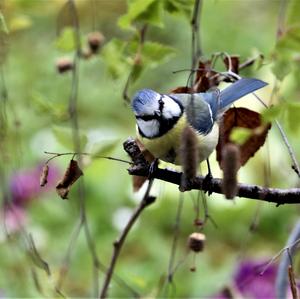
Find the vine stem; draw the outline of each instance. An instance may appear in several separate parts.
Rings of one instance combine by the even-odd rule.
[[[149,195],[151,189],[153,184],[153,179],[150,179],[145,193],[142,200],[133,213],[118,239],[113,243],[113,252],[111,260],[107,270],[104,282],[99,299],[107,298],[108,289],[115,267],[117,261],[127,236],[133,226],[140,215],[144,209],[155,201],[155,198]]]

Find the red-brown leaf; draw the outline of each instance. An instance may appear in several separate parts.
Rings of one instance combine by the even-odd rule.
[[[140,140],[136,138],[135,140],[140,150],[144,157],[147,162],[152,163],[155,159],[155,158],[144,146],[140,141]],[[133,178],[132,180],[133,184],[133,188],[134,192],[136,192],[143,186],[144,182],[148,179],[147,177],[135,176],[133,174]]]
[[[77,181],[79,177],[83,175],[82,171],[79,167],[77,161],[72,159],[73,160],[71,160],[62,180],[57,184],[56,189],[57,192],[59,196],[63,199],[67,199],[68,194],[72,185]]]
[[[231,71],[237,74],[239,73],[239,64],[240,66],[239,56],[237,55],[233,55],[229,56],[225,56],[223,60],[225,65],[227,69],[227,70],[231,70]],[[231,63],[229,63],[229,58],[230,60]],[[230,68],[231,65],[231,69]]]
[[[192,89],[190,87],[184,86],[180,86],[176,88],[175,88],[170,91],[170,93],[176,94],[177,93],[192,93]]]
[[[241,145],[239,145],[240,149],[240,165],[243,166],[258,150],[264,143],[269,129],[271,128],[271,124],[264,125],[261,120],[260,114],[256,112],[250,110],[246,108],[231,108],[224,114],[222,123],[220,127],[220,132],[219,141],[217,147],[217,159],[221,168],[222,168],[222,149],[226,144],[230,142],[230,135],[233,128],[238,127],[246,128],[251,129],[253,133],[245,143]]]
[[[211,61],[209,60],[205,62],[199,61],[198,70],[196,74],[196,78],[193,86],[193,90],[196,92],[205,92],[211,88],[216,87],[219,85],[220,81],[220,75],[216,72],[212,70],[211,65]]]

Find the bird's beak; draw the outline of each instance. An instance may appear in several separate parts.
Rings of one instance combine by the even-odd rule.
[[[162,115],[160,110],[157,110],[157,112],[156,110],[154,114],[158,117],[161,117]]]

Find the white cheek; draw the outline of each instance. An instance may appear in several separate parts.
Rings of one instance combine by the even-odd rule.
[[[172,99],[169,97],[165,96],[163,97],[164,105],[163,114],[164,118],[168,119],[171,118],[175,117],[180,116],[181,112],[181,110],[178,104]]]
[[[157,120],[153,120],[145,121],[141,119],[138,119],[137,122],[138,126],[145,136],[150,138],[159,135],[159,121]]]

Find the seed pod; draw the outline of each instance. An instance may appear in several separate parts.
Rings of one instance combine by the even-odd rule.
[[[237,182],[238,184],[237,177],[238,170],[240,167],[240,151],[238,146],[234,144],[229,143],[227,144],[226,144],[222,152],[222,162],[223,176],[223,180],[222,189],[224,194],[227,199],[233,199],[237,193]]]
[[[197,253],[203,250],[206,238],[204,234],[195,232],[191,234],[190,235],[188,239],[188,248]]]
[[[42,172],[40,178],[40,186],[42,187],[46,185],[48,181],[47,181],[49,170],[49,168],[48,164],[45,164],[43,167]]]
[[[70,58],[67,57],[63,57],[63,58],[58,59],[56,63],[56,67],[58,72],[60,73],[64,73],[73,69],[74,66],[73,63]]]
[[[88,44],[92,53],[97,53],[99,49],[102,45],[105,39],[102,33],[97,31],[98,32],[91,32],[88,36]]]
[[[198,146],[197,138],[196,134],[193,129],[189,126],[187,126],[183,131],[181,137],[180,160],[182,165],[183,171],[183,180],[181,183],[183,191],[187,186],[188,182],[192,180],[196,177],[199,163]]]

